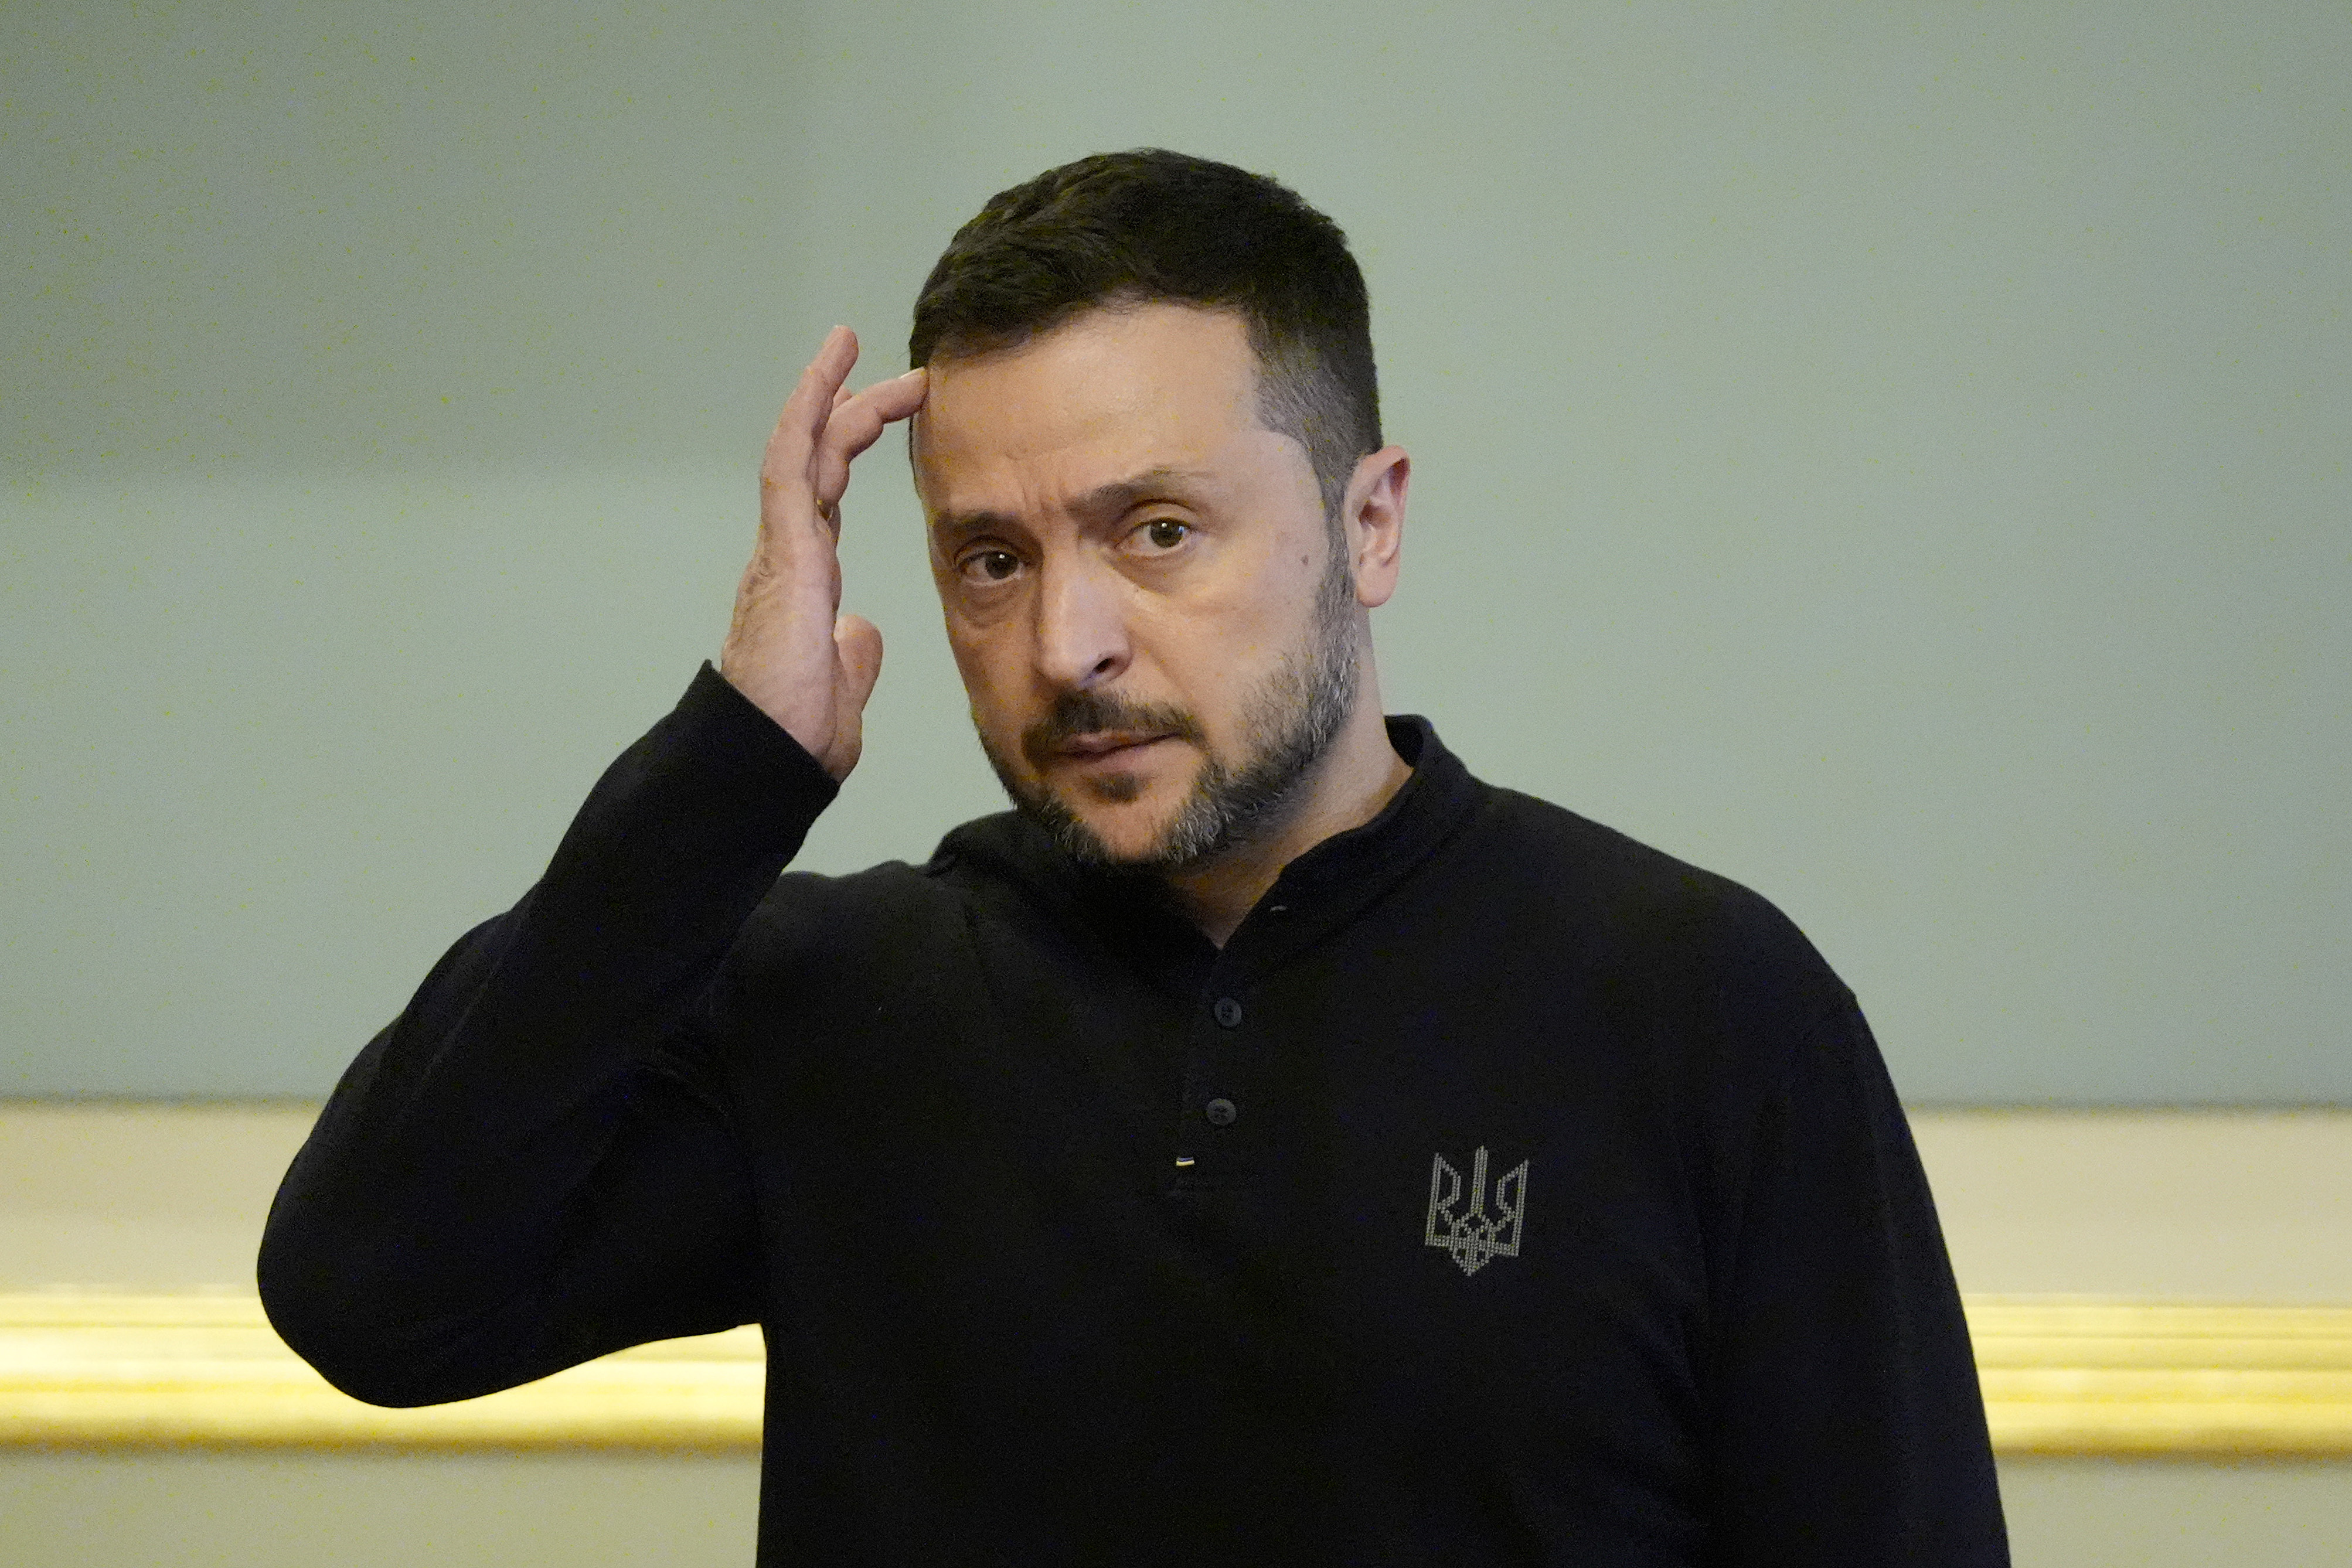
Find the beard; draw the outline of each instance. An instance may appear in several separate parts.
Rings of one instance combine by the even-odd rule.
[[[1328,751],[1355,707],[1359,668],[1353,622],[1354,587],[1339,537],[1332,538],[1306,646],[1287,653],[1243,704],[1243,753],[1231,762],[1208,752],[1204,731],[1194,715],[1174,705],[1129,702],[1114,695],[1081,690],[1060,694],[1043,720],[1024,731],[1021,750],[1040,774],[1056,745],[1077,736],[1113,729],[1168,735],[1200,747],[1205,758],[1184,800],[1150,844],[1136,853],[1118,855],[1065,800],[1044,784],[1019,779],[982,732],[982,749],[1015,808],[1045,829],[1061,850],[1083,865],[1120,872],[1166,873],[1209,862],[1281,823],[1295,806],[1307,775]],[[1132,775],[1113,774],[1086,786],[1096,798],[1114,804],[1135,799],[1142,786]]]

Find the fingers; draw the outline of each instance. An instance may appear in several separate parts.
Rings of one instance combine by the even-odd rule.
[[[856,335],[844,326],[832,329],[790,394],[770,439],[762,464],[762,486],[788,486],[807,481],[809,459],[859,353]]]
[[[778,521],[780,507],[797,514],[805,506],[837,534],[838,503],[846,487],[850,462],[873,444],[888,423],[910,416],[921,404],[927,387],[927,375],[919,369],[851,394],[846,381],[859,353],[856,338],[846,327],[833,328],[788,399],[762,458],[761,479],[763,526]]]
[[[813,491],[821,508],[830,512],[845,491],[851,462],[871,446],[888,424],[911,416],[921,405],[927,392],[927,372],[920,368],[870,386],[836,406],[816,445],[811,475]]]

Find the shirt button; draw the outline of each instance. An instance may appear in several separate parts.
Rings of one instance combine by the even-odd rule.
[[[1232,1029],[1239,1027],[1243,1018],[1243,1009],[1240,1003],[1233,998],[1220,998],[1213,1003],[1213,1013],[1217,1022],[1224,1028]]]
[[[1210,1100],[1205,1107],[1206,1119],[1213,1126],[1223,1127],[1230,1126],[1236,1121],[1238,1113],[1237,1108],[1232,1101],[1223,1098]]]

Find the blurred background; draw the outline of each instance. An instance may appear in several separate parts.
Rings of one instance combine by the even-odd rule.
[[[249,1285],[249,1229],[307,1111],[451,939],[527,887],[594,776],[715,654],[751,528],[756,457],[780,400],[830,323],[858,329],[865,381],[900,371],[913,292],[950,232],[994,190],[1091,150],[1164,144],[1276,174],[1347,228],[1371,285],[1388,433],[1416,458],[1403,591],[1375,621],[1390,706],[1429,714],[1472,767],[1758,887],[1797,919],[1863,998],[1930,1156],[1966,1289],[2350,1300],[2352,1126],[2352,487],[2345,469],[2352,373],[2352,14],[2338,0],[2000,5],[1355,4],[656,5],[9,4],[0,25],[0,1077],[5,1287]],[[667,1461],[645,1496],[562,1460],[366,1473],[320,1458],[14,1453],[0,1467],[12,1518],[129,1520],[111,1561],[206,1561],[185,1520],[317,1519],[306,1561],[341,1521],[429,1485],[478,1531],[618,1507],[646,1526],[719,1510],[714,1561],[747,1561],[751,1460]],[[948,826],[1002,802],[971,738],[895,442],[865,461],[847,502],[847,598],[887,638],[864,763],[802,862],[828,871],[924,856]],[[2082,1462],[2008,1465],[2021,1562],[2251,1562],[2352,1556],[2352,1469]],[[169,1103],[226,1177],[216,1249],[173,1251],[184,1179],[121,1185]],[[616,1524],[499,1540],[496,1560],[636,1560]],[[2149,1181],[2212,1171],[2158,1204]]]
[[[1372,285],[1389,432],[1417,458],[1405,590],[1377,626],[1391,706],[1430,713],[1471,765],[1752,884],[1790,909],[1863,997],[1907,1096],[1939,1103],[2268,1103],[2352,1100],[2352,527],[2347,527],[2352,19],[2342,5],[1566,5],[383,6],[304,4],[8,8],[5,598],[0,598],[5,1092],[19,1094],[318,1094],[447,942],[528,885],[595,772],[714,654],[750,537],[756,456],[785,390],[829,323],[859,329],[872,377],[902,370],[908,304],[945,238],[992,191],[1088,150],[1163,143],[1278,174],[1349,229]],[[826,870],[925,855],[948,825],[998,806],[946,654],[903,464],[884,446],[852,492],[848,591],[889,640],[866,764],[808,853]]]

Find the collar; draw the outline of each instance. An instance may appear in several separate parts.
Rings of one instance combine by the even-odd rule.
[[[1442,742],[1430,721],[1418,716],[1392,716],[1384,720],[1391,746],[1413,771],[1378,815],[1360,827],[1326,838],[1289,863],[1227,944],[1227,959],[1255,968],[1281,961],[1349,923],[1415,871],[1470,821],[1486,789]]]
[[[954,877],[962,867],[1006,883],[1107,937],[1147,968],[1199,974],[1212,962],[1229,971],[1237,965],[1255,970],[1279,962],[1345,925],[1410,874],[1470,820],[1486,792],[1422,716],[1400,715],[1384,720],[1391,745],[1413,771],[1378,814],[1360,826],[1325,839],[1288,863],[1221,952],[1175,908],[1156,879],[1104,873],[1076,864],[1027,818],[1011,810],[963,825],[944,839],[929,867],[931,874]]]

